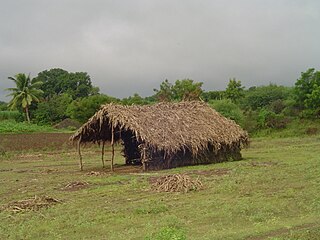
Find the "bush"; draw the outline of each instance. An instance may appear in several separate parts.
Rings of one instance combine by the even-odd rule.
[[[244,122],[242,127],[248,132],[251,133],[255,132],[258,128],[258,121],[257,123],[258,116],[258,112],[256,111],[248,110],[244,115]]]
[[[15,133],[34,132],[51,132],[55,131],[52,127],[48,126],[39,126],[35,124],[31,124],[26,122],[19,122],[19,123],[13,120],[5,120],[1,122],[0,127],[0,133]]]
[[[257,120],[259,128],[271,128],[278,129],[285,128],[289,121],[289,119],[282,114],[277,114],[264,108],[262,109],[261,109],[258,115],[258,120]]]
[[[274,84],[271,84],[267,86],[255,87],[250,88],[249,90],[245,92],[245,97],[242,103],[245,109],[246,108],[251,108],[252,110],[256,110],[260,108],[266,107],[273,102],[274,102],[278,100],[284,100],[288,98],[292,93],[294,89],[288,87],[278,86]]]
[[[23,114],[21,112],[17,111],[0,111],[0,121],[7,120],[14,120],[18,121],[22,118],[23,120]]]
[[[244,115],[242,111],[239,106],[232,102],[228,99],[223,99],[221,100],[213,100],[209,101],[209,105],[215,109],[217,111],[224,116],[235,121],[235,122],[241,126],[245,125],[244,124]]]
[[[83,123],[88,120],[91,116],[95,114],[95,112],[99,110],[102,104],[110,103],[113,102],[117,102],[118,100],[112,97],[106,95],[100,94],[99,95],[95,95],[80,99],[75,100],[68,106],[67,110],[67,114],[70,118],[78,121],[81,123]]]
[[[7,105],[7,103],[0,101],[0,111],[4,111],[8,110]]]
[[[35,121],[39,124],[50,124],[54,123],[59,122],[66,118],[66,110],[72,99],[68,94],[63,94],[61,95],[56,95],[54,96],[50,99],[48,101],[39,103],[36,110],[34,112]]]

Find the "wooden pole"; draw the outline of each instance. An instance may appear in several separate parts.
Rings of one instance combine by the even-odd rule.
[[[146,171],[146,152],[145,145],[143,145],[142,159],[143,171]]]
[[[81,138],[80,138],[78,142],[78,147],[77,145],[79,157],[79,165],[81,172],[83,169],[82,157],[80,148]]]
[[[102,156],[101,157],[103,169],[105,167],[104,158],[104,153],[105,141],[103,141],[102,146]]]
[[[111,170],[113,173],[114,169],[113,167],[114,159],[114,129],[112,123],[111,126],[111,146],[112,150],[111,163]]]

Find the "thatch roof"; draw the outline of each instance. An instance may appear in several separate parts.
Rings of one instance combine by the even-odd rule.
[[[111,141],[111,127],[115,129],[116,135],[115,141],[120,140],[121,134],[119,133],[129,130],[134,134],[139,142],[143,142],[148,147],[155,151],[163,151],[168,154],[172,154],[182,150],[190,150],[192,154],[197,155],[200,151],[208,149],[209,144],[213,146],[214,151],[219,151],[221,147],[237,147],[248,142],[248,134],[233,121],[226,118],[221,115],[204,102],[191,102],[169,103],[159,103],[154,105],[136,106],[127,106],[112,104],[103,105],[100,110],[89,119],[69,140],[80,141],[80,143],[92,142]]]

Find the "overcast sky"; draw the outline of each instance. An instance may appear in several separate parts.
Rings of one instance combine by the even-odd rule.
[[[68,71],[81,71],[88,72],[94,85],[100,87],[101,92],[118,97],[124,97],[137,93],[143,96],[151,95],[165,78],[172,82],[178,79],[190,78],[196,81],[204,82],[204,90],[218,90],[225,89],[229,79],[234,77],[240,80],[246,87],[273,83],[292,86],[301,73],[311,67],[320,70],[320,0],[159,0],[45,0],[0,0],[0,100],[9,100],[4,89],[14,84],[6,78],[21,72],[35,76],[41,71],[53,68],[62,68]]]

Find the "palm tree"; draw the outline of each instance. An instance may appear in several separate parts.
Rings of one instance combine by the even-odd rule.
[[[39,99],[43,91],[38,88],[42,85],[42,82],[37,80],[36,78],[31,80],[30,75],[26,76],[23,72],[18,74],[14,76],[16,77],[9,77],[7,78],[15,82],[16,86],[16,88],[9,88],[5,90],[10,91],[12,92],[6,96],[10,96],[14,97],[10,101],[8,106],[12,109],[14,109],[21,106],[23,109],[26,115],[27,120],[30,124],[29,106],[30,106],[32,102],[39,102]]]

